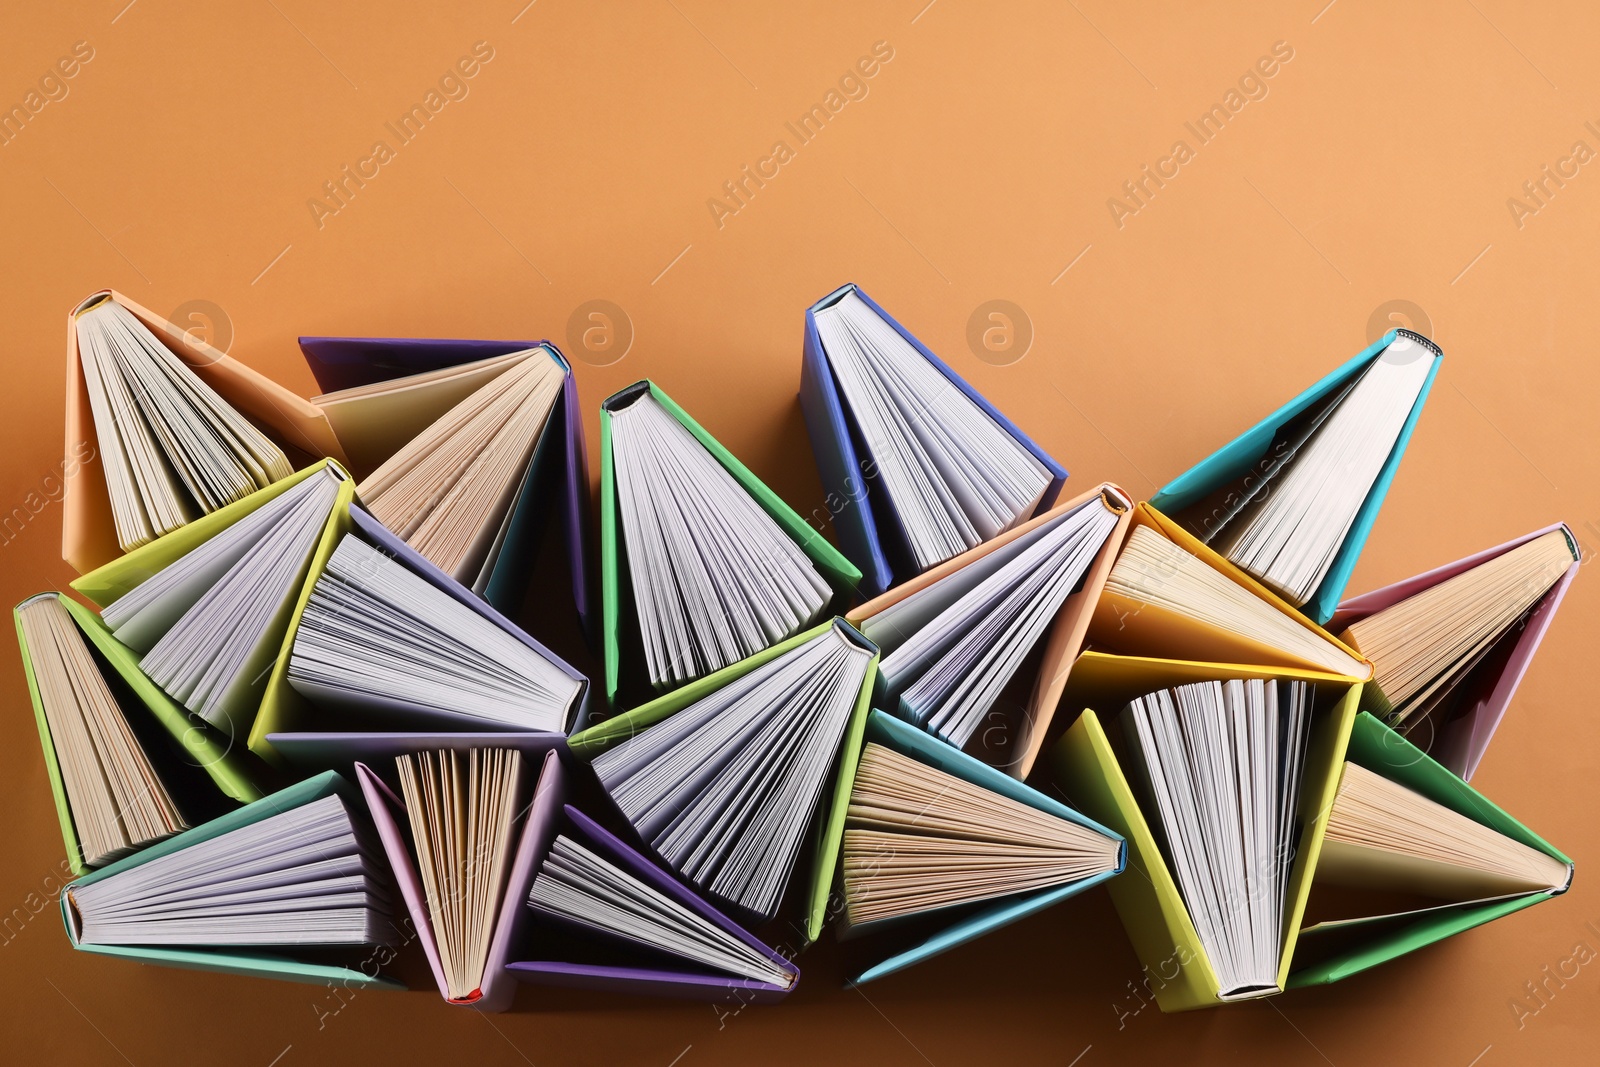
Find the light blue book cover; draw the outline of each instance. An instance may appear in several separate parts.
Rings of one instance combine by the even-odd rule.
[[[1060,886],[1002,898],[954,921],[856,974],[850,981],[858,985],[891,974],[1026,917],[1102,883],[1122,872],[1126,863],[1126,844],[1120,835],[991,766],[882,711],[874,709],[869,717],[864,741],[879,743],[904,755],[997,794],[1103,834],[1119,843],[1116,870]],[[866,945],[878,923],[856,927]]]
[[[1443,356],[1433,341],[1408,331],[1392,330],[1275,412],[1162,488],[1148,503],[1170,517],[1242,477],[1268,453],[1279,429],[1321,400],[1350,382],[1402,333],[1423,344],[1437,356]],[[1319,625],[1324,625],[1333,616],[1380,509],[1443,360],[1436,358],[1390,453],[1325,576],[1301,611]]]

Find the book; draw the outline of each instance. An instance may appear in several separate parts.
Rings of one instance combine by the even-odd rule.
[[[422,751],[461,750],[496,747],[518,749],[526,759],[538,764],[547,752],[564,748],[566,739],[559,733],[540,732],[419,730],[415,731],[300,730],[275,732],[267,735],[267,740],[289,768],[298,775],[309,775],[332,769],[353,778],[355,764],[359,762],[370,767],[393,767],[398,756]]]
[[[1160,490],[1149,503],[1321,624],[1331,618],[1392,480],[1438,370],[1443,353],[1431,340],[1409,330],[1393,330],[1283,407]]]
[[[1065,509],[1054,509],[1019,535],[868,614],[863,612],[859,628],[883,653],[874,697],[884,706],[960,749],[968,746],[981,727],[993,726],[990,715],[1001,695],[1073,594],[1081,591],[1090,572],[1133,504],[1113,488],[1105,488]],[[1022,754],[1016,769],[1020,778],[1031,763],[1032,736],[1022,738]],[[1030,734],[1038,728],[1037,721],[1025,725]]]
[[[22,657],[71,870],[76,874],[107,864],[228,808],[227,797],[189,757],[191,750],[161,727],[174,718],[182,724],[182,712],[166,704],[159,713],[150,707],[86,635],[96,624],[85,610],[57,593],[44,593],[24,600],[14,611]],[[204,755],[218,760],[226,754],[211,735],[204,735]],[[240,780],[243,794],[254,800],[254,786]]]
[[[1370,665],[1332,636],[1286,608],[1283,602],[1262,597],[1263,587],[1246,585],[1191,549],[1169,538],[1157,525],[1137,518],[1109,575],[1089,631],[1091,642],[1120,652],[1191,658],[1200,660],[1307,668],[1364,679],[1373,673]]]
[[[853,283],[834,291],[807,310],[801,386],[802,407],[833,519],[847,554],[863,568],[868,595],[875,595],[1014,526],[1051,505],[1067,472]]]
[[[399,983],[381,976],[376,960],[388,958],[400,935],[392,920],[389,883],[349,785],[331,772],[304,781],[162,841],[69,884],[61,894],[62,919],[74,948],[136,961],[322,984],[332,982],[351,988],[399,988]]]
[[[768,920],[775,915],[830,776],[836,780],[834,806],[825,819],[820,858],[813,875],[808,929],[819,932],[876,663],[877,649],[840,619],[799,635],[672,694],[572,736],[573,752],[588,760],[612,801],[655,855],[718,904],[728,906],[738,918]]]
[[[1079,657],[1062,700],[1082,713],[1052,749],[1051,768],[1054,784],[1075,808],[1127,840],[1129,876],[1112,879],[1106,886],[1141,964],[1151,993],[1164,1012],[1191,1010],[1272,993],[1286,987],[1315,867],[1361,692],[1360,680],[1315,671],[1130,657],[1090,651]],[[1239,860],[1241,849],[1219,847],[1205,855],[1263,888],[1253,913],[1265,915],[1251,940],[1258,947],[1277,938],[1278,952],[1270,972],[1250,955],[1246,967],[1227,972],[1228,959],[1212,959],[1215,924],[1197,912],[1209,905],[1188,890],[1159,809],[1147,792],[1125,714],[1128,704],[1157,692],[1191,686],[1213,687],[1230,682],[1303,685],[1311,696],[1296,804],[1291,809],[1288,852],[1268,850],[1269,864],[1246,868]],[[1225,913],[1224,933],[1240,937],[1253,912],[1250,896],[1236,893]],[[1282,901],[1264,909],[1259,906],[1268,900]],[[1201,808],[1184,809],[1198,819]],[[1264,830],[1272,823],[1265,819],[1256,824]],[[1274,935],[1274,915],[1282,925]]]
[[[1354,721],[1315,874],[1310,904],[1289,978],[1290,987],[1325,984],[1354,975],[1425,946],[1555,897],[1570,889],[1574,868],[1570,859],[1368,711],[1362,711]]]
[[[300,348],[323,393],[312,399],[326,415],[350,457],[352,471],[363,481],[362,498],[376,512],[385,511],[366,489],[365,480],[406,448],[438,454],[433,461],[469,484],[499,484],[501,495],[474,491],[470,508],[462,501],[422,503],[440,513],[435,525],[456,524],[469,534],[491,534],[475,573],[428,554],[503,613],[516,613],[522,602],[546,526],[552,521],[561,528],[575,606],[588,634],[595,622],[590,585],[593,567],[589,554],[589,477],[576,379],[567,360],[552,342],[389,338],[300,337]],[[532,450],[512,464],[490,464],[491,451],[464,450],[457,411],[481,390],[504,390],[506,372],[531,361],[534,370],[559,374],[554,399],[539,391],[537,404],[523,403],[520,432],[533,432]],[[508,420],[504,444],[519,438]]]
[[[843,906],[839,924],[841,938],[860,938],[872,962],[856,971],[853,982],[862,983],[890,974],[1071,897],[1118,874],[1124,867],[1124,840],[1062,804],[876,709],[869,718],[863,752],[854,777],[840,859]]]
[[[1374,678],[1367,690],[1366,708],[1389,720],[1414,743],[1464,779],[1470,779],[1579,566],[1580,554],[1570,529],[1558,523],[1457,562],[1342,603],[1328,626],[1374,663]]]
[[[744,1004],[780,1000],[798,984],[799,972],[795,965],[722,914],[680,880],[638,852],[569,801],[568,775],[557,753],[547,754],[521,842],[513,884],[526,884],[527,925],[517,957],[506,970],[520,981]]]
[[[894,649],[900,635],[898,628],[886,626],[879,619],[893,619],[897,605],[951,579],[951,590],[958,588],[957,575],[975,567],[973,574],[987,574],[983,561],[1021,539],[1032,537],[1041,526],[1096,499],[1116,514],[1116,522],[1079,582],[1058,608],[1042,640],[1035,642],[1020,670],[983,717],[982,729],[971,735],[962,750],[1022,781],[1030,774],[1051,733],[1052,722],[1072,664],[1082,648],[1092,616],[1118,552],[1130,526],[1133,510],[1125,491],[1110,483],[1104,483],[1080,495],[1057,503],[1047,511],[1001,535],[923,573],[848,612],[845,618],[865,633],[874,633],[881,648]],[[1008,699],[1017,680],[1033,677],[1023,700]]]
[[[212,725],[221,725],[237,735],[248,732],[264,690],[264,670],[278,657],[292,605],[308,572],[312,556],[348,479],[335,464],[323,463],[284,487],[251,511],[199,543],[103,608],[102,619],[117,638],[140,655],[140,669],[171,697]]]
[[[812,626],[843,605],[860,579],[859,572],[656,386],[646,380],[608,397],[601,410],[601,543],[605,668],[608,701],[617,704],[626,647],[631,676],[649,683],[632,691],[659,693],[737,662]]]
[[[281,651],[266,677],[265,692],[250,732],[249,749],[271,764],[287,770],[290,764],[268,739],[278,733],[373,731],[526,732],[508,719],[560,718],[564,729],[580,729],[587,722],[589,681],[494,609],[492,605],[445,574],[347,497],[331,518],[311,562],[310,572],[293,606]],[[428,620],[397,613],[398,604],[381,615],[343,621],[374,637],[387,622],[397,629],[380,644],[339,650],[365,669],[377,668],[373,686],[336,677],[333,687],[318,687],[310,661],[302,656],[303,675],[298,685],[289,676],[298,638],[315,591],[333,556],[348,541],[361,543],[351,552],[370,563],[359,568],[357,586],[371,579],[387,588],[397,583],[426,606]],[[510,686],[521,708],[484,712],[472,698],[440,693],[433,667],[471,671],[475,662],[484,673],[469,683],[476,688]],[[545,695],[570,688],[570,699],[556,695],[559,712],[533,691],[545,683],[552,687]],[[408,663],[399,661],[416,652],[418,641],[435,643],[424,655]],[[460,645],[476,641],[482,646],[463,651]],[[382,591],[375,585],[363,591],[370,597]],[[449,632],[431,628],[443,624]]]
[[[1218,982],[1218,998],[1228,1000],[1276,992],[1285,931],[1284,914],[1313,695],[1307,682],[1294,680],[1234,679],[1190,684],[1137,697],[1122,711],[1122,729],[1147,812]]]
[[[398,716],[467,722],[515,729],[564,733],[585,687],[582,680],[547,653],[519,639],[353,533],[344,534],[314,582],[289,649],[287,683],[320,707],[392,721]]]
[[[327,421],[314,406],[220,351],[196,339],[114,291],[104,290],[85,299],[69,314],[63,510],[63,557],[81,574],[292,473],[295,464],[322,457],[344,458]]]

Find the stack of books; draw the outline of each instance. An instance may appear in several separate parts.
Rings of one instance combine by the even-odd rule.
[[[799,395],[839,544],[837,548],[651,380],[625,388],[599,405],[599,538],[591,546],[584,424],[573,368],[550,342],[304,337],[300,347],[323,393],[304,400],[108,290],[75,307],[69,321],[68,451],[88,440],[96,461],[69,465],[63,553],[81,577],[17,605],[15,625],[73,882],[59,900],[72,947],[132,960],[359,988],[398,988],[387,967],[413,941],[446,1002],[486,1012],[511,1007],[519,982],[743,1003],[780,1001],[799,984],[795,954],[833,928],[852,984],[878,980],[1105,884],[1164,1010],[1205,1007],[1335,981],[1566,891],[1574,864],[1468,784],[1581,562],[1571,529],[1557,524],[1352,600],[1342,594],[1440,367],[1430,339],[1395,330],[1143,503],[1111,482],[1063,495],[1066,470],[857,286],[846,285],[806,310]],[[599,656],[601,691],[514,620],[550,624],[547,601],[527,612],[534,559],[550,523],[560,527],[571,605]]]

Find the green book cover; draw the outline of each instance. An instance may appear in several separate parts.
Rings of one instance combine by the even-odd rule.
[[[680,422],[811,560],[835,594],[828,610],[841,611],[861,580],[861,571],[658,387],[647,379],[620,391],[603,402],[600,413],[601,471],[601,520],[602,642],[607,703],[615,708],[622,671],[622,627],[624,547],[617,504],[611,431],[611,413],[647,392],[669,413]]]
[[[362,968],[299,961],[254,948],[172,948],[141,946],[87,945],[78,942],[70,895],[73,889],[91,884],[323,798],[338,793],[359,810],[363,804],[353,787],[335,772],[327,771],[256,801],[240,809],[162,841],[68,884],[60,899],[63,922],[73,947],[82,951],[164,965],[319,984],[334,982],[351,989],[374,988],[404,989],[403,984]]]
[[[68,861],[74,874],[81,875],[87,871],[71,814],[54,746],[33,667],[31,655],[23,635],[20,608],[39,597],[56,598],[91,645],[174,742],[174,748],[189,762],[203,770],[220,793],[242,804],[259,800],[264,794],[247,770],[247,760],[230,742],[170,698],[139,669],[137,655],[111,635],[96,614],[70,598],[53,592],[26,599],[14,610],[24,671],[33,704],[47,771],[67,851]],[[133,708],[123,707],[124,714],[138,714]]]
[[[1556,893],[1541,892],[1327,924],[1302,930],[1301,937],[1311,947],[1321,938],[1346,936],[1350,943],[1329,956],[1291,971],[1288,985],[1293,988],[1331,983],[1558,895],[1564,888]],[[1368,711],[1357,715],[1348,750],[1348,760],[1406,787],[1447,808],[1570,866],[1570,859]]]
[[[779,656],[824,634],[829,628],[838,627],[853,641],[873,652],[838,753],[833,788],[828,795],[816,836],[807,902],[807,939],[813,941],[819,937],[828,914],[828,902],[843,836],[845,817],[863,742],[879,657],[875,646],[841,618],[803,632],[746,659],[691,682],[644,705],[576,733],[567,741],[574,755],[590,761],[605,750],[632,737]]]

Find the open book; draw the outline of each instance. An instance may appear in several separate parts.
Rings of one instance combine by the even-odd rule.
[[[1379,610],[1353,620],[1339,636],[1374,664],[1370,709],[1386,716],[1391,724],[1408,728],[1435,712],[1448,712],[1452,699],[1472,673],[1491,661],[1496,649],[1509,635],[1525,626],[1532,611],[1579,561],[1576,546],[1567,530],[1560,528],[1543,533]]]
[[[547,525],[560,527],[576,609],[586,626],[593,621],[588,538],[590,489],[577,385],[567,361],[551,342],[413,338],[301,337],[298,344],[323,393],[314,400],[337,432],[360,484],[362,500],[434,561],[503,613],[515,614],[521,607]],[[441,541],[461,537],[472,547],[468,558],[451,565],[452,553],[438,551]],[[475,572],[468,566],[484,536],[490,538]],[[425,499],[414,492],[424,483],[445,488]],[[507,405],[511,393],[524,398]],[[509,372],[534,363],[514,377]]]
[[[1439,347],[1421,335],[1402,330],[1389,335],[1236,440],[1164,488],[1150,501],[1211,547],[1321,623],[1331,616],[1395,471],[1442,357]]]
[[[854,927],[1071,883],[1117,869],[1121,842],[1105,834],[995,793],[872,741],[865,746],[856,775],[841,856],[847,923]]]
[[[203,381],[136,316],[106,293],[81,306],[75,317],[77,348],[99,444],[118,542],[126,551],[293,473],[283,450]]]
[[[537,347],[418,376],[370,384],[315,398],[343,439],[362,440],[362,458],[381,454],[398,434],[411,429],[406,414],[424,386],[478,384],[470,393],[398,446],[358,482],[357,493],[370,512],[448,574],[470,586],[494,567],[514,502],[529,473],[535,451],[566,382],[567,372],[546,348]]]
[[[1369,712],[1356,716],[1316,868],[1305,928],[1301,932],[1289,984],[1299,987],[1335,981],[1565,892],[1574,878],[1572,861]]]
[[[1323,631],[1266,599],[1167,537],[1151,525],[1136,522],[1111,572],[1091,630],[1091,640],[1118,650],[1208,661],[1303,667],[1364,679],[1371,675],[1371,667]]]
[[[679,710],[647,706],[574,736],[574,750],[585,755],[600,740],[623,738],[593,758],[594,770],[615,803],[643,838],[670,866],[716,899],[764,920],[775,914],[851,718],[865,699],[876,650],[838,620],[786,644],[756,667],[707,680],[707,691]]]
[[[270,498],[201,542],[103,608],[102,618],[118,639],[141,655],[140,666],[164,691],[209,723],[247,734],[265,686],[265,670],[278,656],[290,614],[345,477],[337,466],[326,462],[305,472],[297,481],[268,490]]]
[[[382,984],[358,969],[295,958],[308,949],[397,944],[400,934],[391,919],[391,889],[364,818],[356,813],[348,787],[331,771],[178,835],[70,884],[63,892],[63,916],[75,948],[149,961],[319,982],[351,976],[355,986]],[[273,949],[282,954],[257,954],[257,949]]]
[[[16,621],[25,661],[43,720],[41,733],[50,762],[55,766],[66,808],[64,825],[78,845],[69,840],[69,858],[80,867],[100,867],[156,840],[188,827],[187,821],[133,730],[131,705],[125,709],[75,621],[57,594],[41,594],[17,606]]]
[[[508,729],[565,732],[585,690],[584,680],[539,647],[529,644],[352,532],[341,537],[314,584],[294,632],[286,677],[289,685],[315,704],[391,728],[416,721]]]
[[[881,700],[909,721],[926,728],[956,747],[966,747],[1006,686],[1071,594],[1077,591],[1130,503],[1099,494],[1073,509],[1053,517],[1010,542],[864,619],[861,632],[884,651],[879,671]]]
[[[602,571],[606,586],[608,692],[614,701],[624,637],[629,651],[639,647],[645,676],[658,693],[743,659],[818,623],[860,576],[840,555],[652,384],[643,381],[607,399],[602,410]]]
[[[1253,679],[1196,683],[1134,699],[1121,714],[1132,766],[1145,794],[1147,811],[1217,979],[1221,1000],[1278,992],[1280,960],[1284,950],[1289,875],[1299,811],[1300,784],[1306,755],[1312,695],[1305,682]]]
[[[872,575],[871,590],[879,593],[890,584],[889,571],[901,581],[1007,530],[1049,504],[1066,473],[854,286],[845,286],[807,312],[807,349],[801,395],[824,480],[830,491],[847,493],[835,511],[842,539]],[[867,480],[883,488],[883,500],[873,499],[868,513]],[[858,449],[860,470],[852,469]]]

